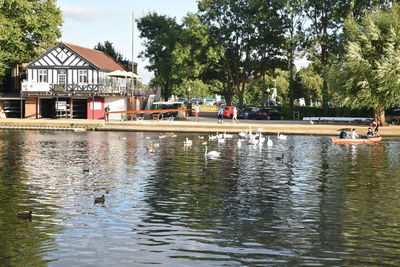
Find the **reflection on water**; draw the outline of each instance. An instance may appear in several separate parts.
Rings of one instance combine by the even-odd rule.
[[[208,149],[223,152],[219,160],[207,160],[204,156],[203,140],[194,134],[180,134],[160,139],[156,133],[115,133],[99,132],[75,133],[20,131],[0,132],[0,239],[0,261],[5,265],[47,265],[62,266],[89,265],[136,266],[158,264],[165,266],[210,266],[321,265],[399,265],[400,245],[400,222],[399,140],[391,139],[376,145],[332,145],[328,137],[289,136],[287,141],[278,141],[275,135],[270,137],[275,144],[270,148],[244,144],[238,148],[236,138],[219,144],[210,140]],[[32,210],[34,214],[32,221],[16,218],[15,213],[22,210]],[[155,153],[147,153],[145,147],[153,143],[159,143]],[[106,195],[105,204],[93,204],[94,197]],[[187,136],[194,141],[192,146],[184,149],[183,142]],[[283,153],[284,160],[277,160]]]

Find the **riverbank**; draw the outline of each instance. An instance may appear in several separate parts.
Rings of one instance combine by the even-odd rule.
[[[136,121],[116,121],[104,122],[103,120],[49,119],[8,119],[0,119],[0,129],[7,129],[60,130],[69,130],[82,131],[86,130],[99,131],[137,131],[160,132],[189,132],[208,133],[223,132],[236,133],[249,130],[251,126],[253,132],[261,130],[266,134],[274,134],[278,133],[302,135],[316,135],[335,136],[339,134],[338,130],[342,128],[355,128],[359,134],[367,131],[367,126],[353,125],[308,124],[303,121],[248,121],[237,124],[232,124],[229,120],[220,125],[214,121],[203,121],[197,122],[192,119],[188,120],[172,121],[156,121],[152,120]],[[387,126],[379,128],[380,135],[384,137],[387,136],[400,137],[400,126]]]

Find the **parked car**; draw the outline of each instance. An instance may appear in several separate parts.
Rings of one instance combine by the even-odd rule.
[[[259,120],[279,120],[283,119],[283,116],[281,112],[274,108],[261,108],[260,110],[256,112],[255,118]]]
[[[197,104],[195,103],[199,104],[203,104],[203,101],[199,98],[192,98],[191,101],[192,104]]]
[[[256,107],[247,107],[240,111],[239,111],[238,115],[238,119],[255,119],[256,113],[260,108]]]
[[[225,106],[224,108],[224,112],[223,117],[228,118],[230,118],[230,120],[233,116],[233,106]]]
[[[274,106],[281,105],[281,102],[277,100],[273,99],[266,99],[265,104],[268,106]]]
[[[214,105],[215,101],[213,98],[207,97],[205,98],[204,99],[204,104],[207,105]]]
[[[176,100],[178,102],[182,102],[186,104],[188,102],[187,98],[183,98],[181,97]]]
[[[221,99],[221,100],[214,103],[214,105],[220,106],[218,105],[226,105],[226,103],[224,99]]]
[[[387,123],[394,125],[400,125],[400,108],[396,108],[394,109],[385,113],[387,113],[385,117]]]

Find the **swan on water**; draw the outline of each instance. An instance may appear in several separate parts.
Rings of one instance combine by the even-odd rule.
[[[216,158],[220,157],[220,152],[215,151],[211,151],[207,152],[208,150],[208,148],[206,144],[205,147],[205,154],[204,154],[206,158]]]
[[[273,145],[273,144],[272,140],[268,137],[267,144],[268,147],[272,147]]]
[[[286,140],[287,138],[287,136],[283,134],[280,134],[279,131],[277,135],[278,139],[282,140]]]

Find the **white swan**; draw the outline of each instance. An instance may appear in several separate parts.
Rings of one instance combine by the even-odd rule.
[[[239,136],[242,138],[247,138],[248,135],[247,132],[239,132]]]
[[[266,138],[262,136],[261,132],[259,132],[259,142],[260,144],[264,143],[265,139]]]
[[[192,146],[192,140],[189,140],[187,137],[186,140],[184,142],[184,146]]]
[[[208,140],[211,141],[216,140],[218,136],[219,135],[209,135],[209,136]]]
[[[278,139],[282,140],[286,140],[287,138],[287,136],[283,134],[280,134],[278,131],[278,136],[277,134]]]
[[[208,149],[207,144],[205,147],[205,154],[204,154],[206,158],[214,159],[220,157],[220,152],[215,151],[211,151],[207,153]]]
[[[273,145],[273,144],[272,140],[268,137],[267,144],[268,147],[272,147]]]
[[[225,139],[232,138],[233,138],[233,134],[227,134],[225,130],[225,132],[223,136]]]
[[[242,140],[244,139],[238,139],[237,143],[237,147],[240,148],[242,144]]]

